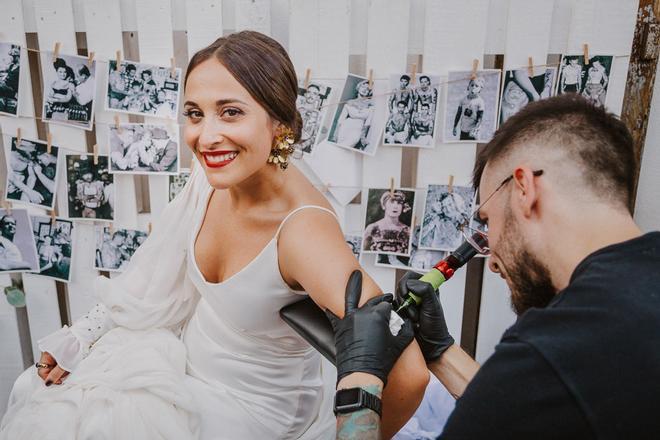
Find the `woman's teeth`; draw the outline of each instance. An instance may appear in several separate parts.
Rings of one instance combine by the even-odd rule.
[[[231,153],[220,155],[205,155],[206,160],[210,163],[219,163],[227,161],[232,160],[238,155],[238,152],[231,152]]]

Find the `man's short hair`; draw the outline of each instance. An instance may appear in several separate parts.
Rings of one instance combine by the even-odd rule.
[[[406,74],[402,74],[404,75],[401,75],[400,80],[405,80],[409,82],[411,79],[412,78],[408,75]]]
[[[497,131],[492,139],[478,156],[475,165],[473,176],[473,187],[478,189],[485,166],[505,157],[519,148],[524,148],[524,144],[539,141],[551,148],[563,149],[571,160],[580,167],[585,182],[595,195],[630,206],[634,194],[637,159],[634,152],[632,136],[624,123],[613,114],[597,106],[576,94],[565,94],[560,96],[546,99],[531,103],[506,121]]]

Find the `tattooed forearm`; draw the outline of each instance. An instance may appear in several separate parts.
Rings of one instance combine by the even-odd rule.
[[[380,418],[377,413],[369,409],[363,409],[352,413],[337,415],[337,434],[336,438],[339,440],[380,440]],[[372,385],[361,387],[368,392],[380,397],[382,390],[381,386]]]

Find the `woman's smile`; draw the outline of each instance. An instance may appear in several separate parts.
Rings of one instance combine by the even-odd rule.
[[[200,152],[204,159],[206,166],[212,168],[218,168],[226,166],[230,163],[238,156],[239,152],[238,151],[220,150],[218,151]]]

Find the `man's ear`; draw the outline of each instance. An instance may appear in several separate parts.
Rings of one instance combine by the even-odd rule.
[[[531,216],[538,200],[539,191],[535,177],[532,169],[527,166],[518,166],[513,173],[513,183],[515,187],[513,199],[521,209],[521,213],[526,217]]]

